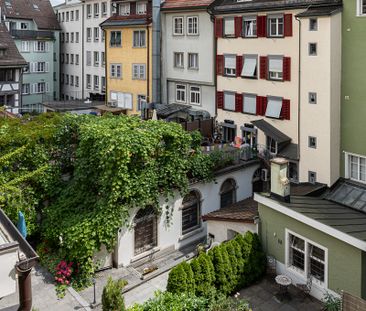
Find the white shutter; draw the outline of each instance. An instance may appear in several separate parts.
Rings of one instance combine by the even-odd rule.
[[[45,65],[45,72],[49,72],[49,62],[46,62]]]
[[[38,51],[37,46],[37,41],[34,41],[34,45],[33,43],[34,47],[33,50],[36,51]]]
[[[126,109],[130,109],[134,108],[132,106],[132,94],[126,93],[124,95],[124,99],[125,107]]]
[[[46,52],[49,52],[50,48],[50,43],[48,42],[46,42],[45,45]]]
[[[36,92],[37,83],[35,83],[31,85],[31,93],[33,94],[37,93]]]
[[[31,73],[35,72],[35,69],[36,63],[32,62],[30,64],[30,71]]]
[[[47,81],[45,84],[45,92],[48,93],[49,91],[49,84]]]
[[[118,107],[123,108],[125,108],[124,95],[124,93],[120,92],[117,93],[118,103]]]

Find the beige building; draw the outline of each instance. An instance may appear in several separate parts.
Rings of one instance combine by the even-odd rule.
[[[308,1],[300,0],[290,4],[286,1],[271,2],[260,0],[253,2],[242,2],[225,0],[212,8],[215,19],[215,35],[217,39],[216,71],[217,77],[217,118],[221,127],[221,139],[227,142],[233,141],[236,136],[242,137],[244,142],[249,144],[267,158],[278,154],[290,160],[289,176],[292,181],[299,182],[323,183],[331,186],[339,176],[339,151],[341,40],[341,2],[324,0],[313,0],[311,8]]]

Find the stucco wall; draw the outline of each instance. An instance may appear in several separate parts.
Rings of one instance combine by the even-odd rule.
[[[286,239],[285,232],[286,228],[306,238],[315,242],[328,249],[328,288],[334,291],[338,291],[343,290],[348,292],[357,296],[362,296],[362,252],[356,248],[305,224],[295,220],[289,217],[259,203],[260,226],[259,230],[263,246],[267,254],[274,256],[279,263],[285,265],[285,243]],[[320,289],[317,285],[312,286],[318,288],[320,293],[325,289]],[[285,266],[286,273],[290,273]]]
[[[247,232],[248,231],[250,231],[254,233],[258,233],[257,229],[257,225],[249,223],[237,222],[224,221],[220,221],[208,220],[207,223],[207,233],[215,235],[213,241],[221,243],[230,239],[230,234],[228,231],[230,230],[243,234]]]
[[[258,166],[256,164],[249,167],[217,177],[215,181],[208,183],[199,183],[191,185],[190,189],[198,191],[201,195],[201,214],[203,215],[220,208],[220,188],[223,182],[228,178],[233,178],[237,184],[237,201],[245,199],[252,195],[252,181],[253,175]],[[182,205],[182,197],[178,194],[166,204],[164,199],[161,200],[162,211],[165,211],[167,206],[173,211],[171,218],[172,222],[168,226],[164,213],[158,218],[158,240],[157,247],[161,250],[172,246],[176,249],[180,248],[195,241],[207,235],[207,223],[202,223],[200,229],[184,236],[182,236],[181,226],[182,218],[181,203]],[[131,218],[127,227],[120,230],[118,238],[118,244],[116,248],[116,262],[120,265],[128,265],[134,257],[134,232],[131,226],[134,217],[138,209],[131,212]]]
[[[18,247],[14,247],[6,250],[0,251],[0,280],[1,278],[0,285],[0,299],[8,295],[16,293],[16,280],[15,265],[17,261],[17,257]]]

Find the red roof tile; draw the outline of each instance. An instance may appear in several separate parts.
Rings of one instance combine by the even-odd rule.
[[[214,0],[166,0],[162,5],[162,10],[169,9],[169,10],[174,9],[184,9],[202,7],[206,7],[210,5]]]

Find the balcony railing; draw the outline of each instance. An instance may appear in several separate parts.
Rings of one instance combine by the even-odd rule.
[[[12,29],[11,31],[11,35],[16,38],[19,39],[50,39],[54,40],[55,38],[55,36],[53,32],[51,31],[45,31],[25,30],[20,30]]]

